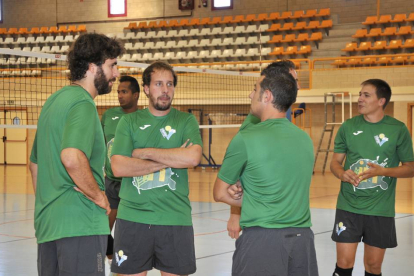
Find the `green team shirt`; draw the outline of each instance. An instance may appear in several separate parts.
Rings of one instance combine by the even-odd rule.
[[[309,192],[314,162],[313,145],[310,136],[286,119],[269,119],[240,131],[233,139],[229,145],[218,177],[228,184],[233,184],[240,179],[243,189],[243,198],[240,224],[242,228],[257,226],[267,228],[311,227],[311,219],[309,203]]]
[[[35,207],[35,228],[38,244],[68,237],[98,235],[106,235],[110,233],[108,219],[104,210],[85,197],[82,193],[78,192],[74,189],[75,185],[62,163],[60,157],[62,149],[69,148],[75,148],[81,150],[87,157],[94,177],[102,191],[104,188],[103,170],[105,155],[105,146],[103,134],[95,104],[89,93],[82,88],[75,86],[66,86],[49,97],[42,109],[39,119],[37,131],[31,154],[30,160],[38,165],[38,171]]]
[[[369,169],[367,163],[371,162],[387,168],[399,167],[400,162],[409,162],[414,161],[412,142],[410,135],[406,126],[401,122],[391,117],[385,116],[379,123],[371,123],[366,121],[362,114],[346,121],[340,128],[335,139],[335,144],[334,153],[346,153],[346,159],[344,167],[345,170],[351,169],[357,174]],[[397,179],[392,177],[377,176],[363,181],[356,187],[349,183],[345,182],[341,182],[341,189],[338,197],[337,208],[343,210],[359,214],[389,217],[395,217],[395,191]]]
[[[126,114],[121,107],[116,107],[107,110],[102,116],[101,121],[102,127],[105,137],[105,141],[107,148],[107,152],[105,160],[105,171],[106,177],[112,180],[116,181],[121,182],[122,178],[118,178],[114,176],[111,167],[110,161],[111,151],[115,135],[116,128],[121,118]]]
[[[189,193],[187,169],[166,168],[157,172],[142,176],[122,178],[120,194],[121,199],[118,210],[117,217],[126,220],[145,224],[164,225],[178,225],[187,226],[192,225],[190,201],[188,197]],[[111,155],[121,155],[131,157],[133,149],[140,148],[176,148],[182,146],[187,139],[192,143],[202,146],[198,123],[193,115],[173,109],[165,116],[158,117],[151,114],[147,108],[124,116],[119,123],[117,129]]]

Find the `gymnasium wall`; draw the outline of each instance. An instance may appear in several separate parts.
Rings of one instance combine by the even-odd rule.
[[[363,22],[368,15],[377,15],[377,0],[254,0],[234,0],[234,10],[211,11],[210,0],[208,0],[208,8],[198,7],[199,1],[195,0],[195,11],[179,11],[178,6],[178,0],[128,0],[127,10],[129,16],[123,17],[108,18],[107,0],[3,0],[4,6],[3,16],[4,20],[0,27],[17,27],[50,26],[61,24],[86,24],[89,31],[95,31],[105,33],[118,32],[128,25],[127,21],[139,21],[163,18],[167,19],[175,17],[207,17],[229,15],[276,12],[312,9],[331,8],[331,13],[338,23]],[[414,11],[414,0],[381,0],[381,14],[405,13]]]

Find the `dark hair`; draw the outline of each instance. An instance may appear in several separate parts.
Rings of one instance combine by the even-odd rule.
[[[274,68],[285,71],[287,70],[288,74],[290,70],[295,70],[295,65],[292,61],[288,60],[279,60],[279,61],[271,63],[271,64],[267,66],[267,68],[272,67],[270,68]]]
[[[72,44],[67,56],[68,66],[70,71],[70,75],[69,77],[70,81],[76,81],[84,78],[90,63],[96,64],[97,66],[101,66],[106,60],[116,58],[124,52],[124,48],[121,42],[113,38],[109,38],[105,35],[92,33],[88,33],[82,35]]]
[[[169,71],[172,73],[174,80],[173,82],[174,88],[177,84],[178,79],[176,74],[174,71],[172,66],[165,62],[161,61],[157,61],[153,63],[145,69],[142,76],[143,83],[144,87],[145,85],[149,86],[151,82],[151,77],[152,73],[156,70],[158,70],[165,71],[163,70]]]
[[[129,88],[132,92],[133,93],[138,93],[140,92],[140,88],[138,83],[136,79],[134,77],[128,76],[122,76],[119,81],[120,83],[125,82],[129,82]]]
[[[390,87],[388,83],[383,80],[379,79],[370,79],[361,83],[362,86],[369,85],[371,85],[375,87],[376,89],[376,94],[378,99],[385,98],[386,101],[384,105],[383,104],[383,108],[384,110],[390,100],[392,92]]]
[[[261,97],[265,90],[269,90],[273,95],[274,99],[272,103],[274,107],[278,110],[282,112],[286,112],[291,105],[296,101],[297,93],[297,82],[289,72],[273,66],[269,66],[261,72],[261,75],[265,77],[260,84],[261,89],[260,94]]]

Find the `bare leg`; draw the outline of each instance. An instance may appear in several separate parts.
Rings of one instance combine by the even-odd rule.
[[[364,249],[364,262],[365,270],[370,273],[375,274],[380,274],[382,265],[383,262],[386,249],[383,249],[365,244]]]
[[[336,244],[337,254],[337,263],[338,267],[345,269],[352,268],[354,265],[355,261],[355,257],[358,244],[359,243],[341,243],[337,242]]]
[[[187,275],[181,275],[173,274],[161,271],[161,276],[189,276]]]

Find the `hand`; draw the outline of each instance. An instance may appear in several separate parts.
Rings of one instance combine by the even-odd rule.
[[[359,176],[353,171],[350,169],[346,170],[348,171],[344,171],[344,172],[340,178],[343,182],[348,182],[354,186],[357,187],[359,184],[361,180]]]
[[[187,144],[190,140],[191,139],[187,139],[183,145],[182,144],[181,148],[185,148],[190,147],[194,144],[192,143],[191,143],[187,145]]]
[[[381,176],[384,174],[382,173],[383,167],[377,164],[371,163],[366,164],[370,167],[369,169],[359,174],[360,181],[371,178],[377,176]]]
[[[227,224],[228,235],[233,239],[238,239],[241,231],[240,222],[240,215],[235,214],[231,214]]]
[[[236,184],[232,185],[231,184],[227,190],[228,194],[235,200],[240,200],[243,194],[243,189],[242,189],[240,181],[237,181]]]
[[[87,195],[77,187],[75,185],[74,189],[79,192],[83,194],[86,198],[90,200],[100,207],[106,210],[106,215],[109,215],[111,211],[109,203],[104,191],[102,191],[102,197],[100,197],[100,199],[96,201],[92,199],[92,198]]]

